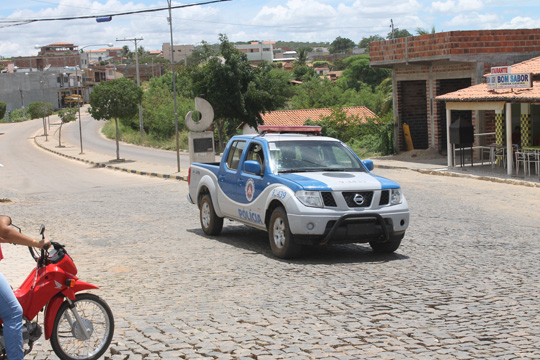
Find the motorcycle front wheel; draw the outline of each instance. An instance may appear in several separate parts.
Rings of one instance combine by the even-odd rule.
[[[52,348],[58,357],[63,360],[81,359],[86,360],[92,360],[100,358],[108,348],[112,340],[114,329],[114,321],[112,312],[106,302],[99,297],[93,294],[78,294],[73,302],[74,307],[79,314],[83,326],[81,327],[67,301],[61,305],[55,319],[52,335],[50,340]]]

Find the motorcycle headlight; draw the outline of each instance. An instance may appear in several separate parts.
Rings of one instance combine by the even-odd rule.
[[[304,205],[310,207],[318,207],[322,208],[323,204],[320,192],[318,191],[310,191],[300,190],[295,193],[295,194],[299,201]]]
[[[392,189],[391,191],[390,204],[392,205],[396,205],[401,203],[402,201],[401,189]]]

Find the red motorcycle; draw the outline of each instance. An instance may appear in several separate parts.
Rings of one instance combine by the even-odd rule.
[[[52,248],[48,250],[40,250],[30,247],[30,253],[36,262],[36,266],[20,287],[14,292],[23,309],[23,341],[26,355],[31,351],[34,343],[42,334],[42,329],[38,322],[37,316],[40,311],[45,311],[43,323],[45,339],[50,339],[51,345],[57,356],[62,360],[81,359],[98,359],[104,354],[111,342],[114,331],[114,321],[112,312],[106,302],[96,295],[89,293],[76,294],[81,291],[91,289],[98,289],[97,286],[81,281],[76,277],[77,271],[75,264],[63,245],[51,241]],[[5,360],[3,329],[0,319],[0,359]],[[44,239],[45,225],[41,225],[40,234]],[[11,225],[20,230],[17,226]]]

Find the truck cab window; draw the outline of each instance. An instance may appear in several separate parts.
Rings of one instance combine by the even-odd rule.
[[[228,169],[233,170],[237,170],[242,153],[245,147],[246,143],[245,141],[235,141],[231,146],[227,157],[227,161],[226,164]]]

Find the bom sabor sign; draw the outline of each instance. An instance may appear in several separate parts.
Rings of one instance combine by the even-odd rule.
[[[488,89],[499,89],[522,88],[532,88],[531,74],[527,73],[511,73],[511,66],[503,66],[501,67],[491,67],[491,75],[487,75],[487,83]]]

